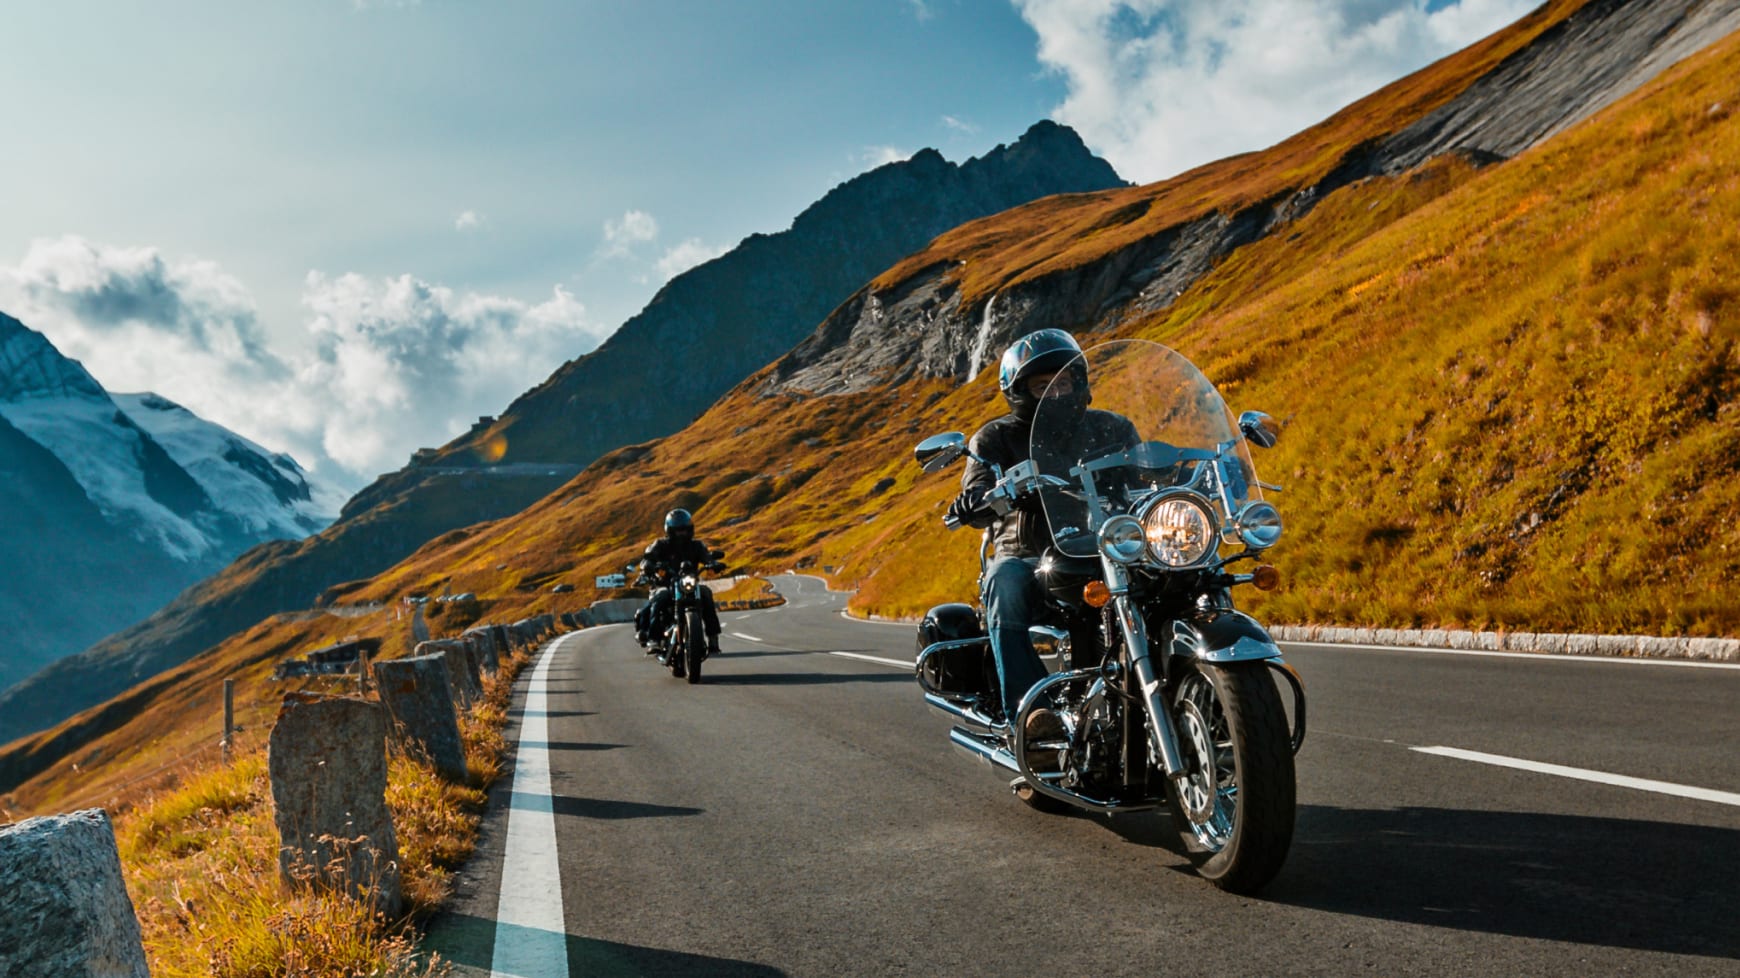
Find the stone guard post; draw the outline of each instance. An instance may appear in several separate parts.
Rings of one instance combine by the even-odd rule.
[[[33,818],[0,829],[0,975],[9,978],[150,978],[137,918],[125,885],[112,827],[104,810],[92,809],[67,815]]]
[[[306,878],[318,886],[343,890],[354,897],[371,896],[375,910],[393,917],[402,905],[396,836],[385,798],[387,716],[380,704],[353,698],[324,698],[307,694],[287,695],[269,739],[268,766],[280,838],[280,872],[286,882]]]

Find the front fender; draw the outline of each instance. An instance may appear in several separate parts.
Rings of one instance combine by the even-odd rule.
[[[1173,622],[1169,650],[1171,655],[1212,663],[1261,660],[1281,657],[1281,651],[1266,630],[1253,618],[1235,610],[1220,610]]]

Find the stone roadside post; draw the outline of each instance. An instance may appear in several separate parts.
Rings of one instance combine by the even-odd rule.
[[[426,759],[445,780],[463,784],[468,774],[454,699],[448,677],[447,665],[441,656],[426,655],[374,663],[374,673],[379,696],[393,722],[395,736],[402,749]]]
[[[394,917],[402,906],[397,840],[385,797],[387,782],[387,714],[382,705],[360,699],[293,694],[286,697],[268,741],[268,767],[281,842],[279,858],[281,876],[288,882],[305,878],[320,886],[371,899],[376,910]]]
[[[101,808],[65,815],[33,818],[0,829],[0,974],[9,978],[150,978],[137,918],[125,885],[112,826]]]

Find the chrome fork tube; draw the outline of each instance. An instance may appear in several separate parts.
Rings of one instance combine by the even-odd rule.
[[[1123,567],[1107,558],[1101,558],[1112,593],[1115,612],[1129,653],[1131,669],[1147,711],[1150,731],[1163,769],[1167,776],[1179,781],[1189,775],[1164,698],[1162,685],[1151,656],[1145,625],[1128,594],[1128,576]]]

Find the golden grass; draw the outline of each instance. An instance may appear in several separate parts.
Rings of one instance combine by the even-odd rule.
[[[385,919],[347,896],[280,882],[277,860],[278,843],[264,749],[257,745],[229,764],[204,767],[175,789],[135,800],[115,820],[125,877],[137,911],[152,973],[160,977],[264,978],[268,976],[436,976],[448,971],[440,962],[418,959],[415,926],[447,897],[450,873],[471,854],[490,783],[500,774],[507,747],[502,734],[514,676],[530,661],[522,652],[505,661],[497,677],[486,677],[484,701],[460,724],[472,780],[467,786],[446,784],[427,765],[398,755],[390,758],[387,801],[394,820],[407,913],[399,919]]]

